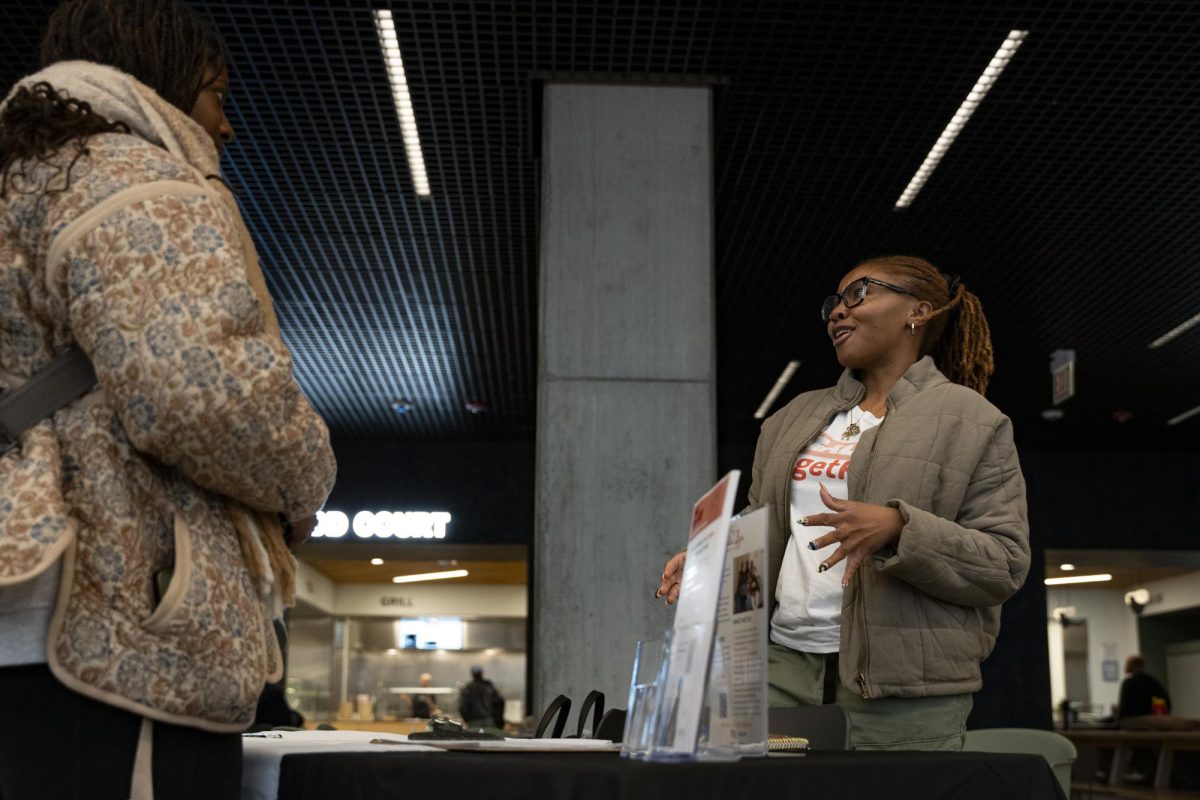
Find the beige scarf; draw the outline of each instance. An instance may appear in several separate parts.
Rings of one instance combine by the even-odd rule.
[[[268,333],[282,341],[278,323],[253,242],[233,195],[219,177],[219,155],[212,140],[200,125],[136,79],[111,67],[84,61],[58,62],[23,80],[12,90],[44,81],[75,99],[87,102],[95,113],[112,122],[124,122],[136,134],[163,147],[201,173],[227,204],[240,235],[247,279],[259,299]],[[260,595],[273,617],[281,616],[283,608],[294,604],[295,561],[285,544],[281,522],[277,515],[254,510],[228,497],[225,502],[238,535],[244,559]]]

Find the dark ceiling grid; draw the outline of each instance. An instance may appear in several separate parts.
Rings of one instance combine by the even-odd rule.
[[[395,356],[395,360],[389,363],[390,370],[379,377],[387,377],[385,383],[389,383],[390,397],[377,397],[377,405],[389,409],[390,399],[415,399],[412,394],[396,384],[397,375],[404,375],[412,362],[403,352],[400,347],[383,347],[383,353]],[[423,318],[420,325],[413,325],[412,313],[408,307],[404,306],[408,315],[408,330],[426,330],[426,346],[431,353],[437,353],[428,336],[428,332],[439,330],[446,331],[463,331],[461,320],[456,320],[452,326],[446,318],[446,303],[444,294],[438,289],[438,303],[430,303],[430,311],[442,311],[442,325],[428,325]],[[372,92],[373,110],[383,120],[394,118],[395,114],[394,105],[389,94],[383,101],[379,91]],[[374,294],[380,294],[395,308],[401,306],[392,288],[387,284],[381,292],[378,283],[378,276],[372,276]],[[380,237],[368,237],[372,251],[371,259],[381,264],[389,260],[389,253],[379,253]],[[366,36],[354,36],[360,59],[370,66],[374,60],[366,52]],[[343,28],[335,26],[336,36],[343,58],[347,51]],[[385,185],[384,176],[379,171],[379,159],[369,158],[381,186]],[[373,307],[373,312],[377,330],[386,330],[389,326],[378,316],[378,307]],[[455,387],[439,385],[436,391],[443,392],[444,397],[459,395]],[[353,148],[355,159],[361,171],[366,173],[366,166],[358,148]],[[418,416],[428,413],[424,401],[419,401],[415,409],[408,413]],[[377,217],[380,230],[386,229],[382,219],[378,219],[379,204],[366,203]],[[395,180],[396,169],[407,169],[407,162],[400,163],[391,159],[390,166]],[[388,193],[384,195],[390,216],[395,213],[392,201],[392,194]],[[356,132],[347,124],[342,135],[352,140]],[[437,414],[443,417],[440,422],[445,422],[444,406],[431,409]],[[393,331],[390,344],[398,342],[402,331]],[[432,130],[422,134],[422,139],[433,139]],[[447,351],[454,349],[454,342],[448,341]],[[390,137],[392,130],[391,126],[384,126]],[[448,354],[444,354],[443,359],[447,362],[451,361]],[[363,19],[370,19],[367,13],[362,13]],[[451,375],[443,373],[442,378],[451,378]],[[377,68],[382,72],[383,66],[381,61]],[[378,45],[371,52],[378,53]],[[439,236],[438,241],[443,241],[445,237]],[[445,258],[439,262],[445,264]],[[397,275],[397,284],[401,282]]]
[[[300,243],[300,251],[292,250],[293,262],[297,255],[309,268],[302,271],[290,286],[276,279],[272,290],[283,330],[293,350],[297,379],[326,415],[330,415],[331,406],[339,416],[345,413],[346,407],[358,405],[359,394],[339,392],[337,375],[354,372],[346,365],[346,359],[354,357],[354,351],[338,329],[327,323],[321,307],[337,303],[334,287],[326,283],[326,272],[319,267],[328,267],[328,261],[310,246],[307,239],[297,237]],[[278,257],[289,252],[282,239],[288,228],[281,218],[279,204],[260,202],[266,195],[263,191],[267,186],[256,186],[256,191],[239,193],[248,217],[254,222],[257,213],[256,237],[260,239],[260,251]],[[307,355],[312,352],[314,342],[337,339],[341,344],[322,365],[309,365]],[[321,303],[316,305],[307,298],[319,296],[316,291],[293,300],[296,289],[308,284],[314,288],[318,281],[325,296]],[[277,193],[284,191],[274,182],[275,170],[266,170],[266,180]],[[227,165],[233,180],[238,183],[236,159],[232,168]],[[246,103],[242,107],[252,109],[248,113],[257,115],[257,105]],[[319,327],[318,336],[314,337],[313,326]],[[267,248],[262,248],[262,239],[267,240]],[[261,129],[270,129],[264,124]]]
[[[1079,317],[1081,308],[1090,312],[1104,309],[1100,317],[1105,320],[1103,328],[1090,332],[1096,339],[1089,353],[1081,353],[1081,359],[1088,359],[1092,371],[1120,356],[1136,361],[1151,337],[1139,341],[1137,336],[1129,343],[1133,352],[1120,353],[1119,342],[1109,342],[1134,320],[1119,311],[1129,291],[1136,291],[1141,287],[1125,286],[1118,294],[1108,282],[1101,288],[1095,279],[1097,273],[1118,276],[1122,274],[1120,254],[1107,247],[1097,248],[1094,234],[1086,226],[1088,219],[1104,219],[1109,213],[1103,201],[1111,195],[1099,180],[1116,181],[1130,190],[1139,183],[1132,172],[1140,167],[1112,149],[1120,145],[1131,146],[1128,136],[1117,142],[1108,137],[1109,152],[1088,151],[1085,146],[1077,148],[1084,155],[1070,159],[1059,157],[1047,162],[1075,171],[1058,180],[1043,173],[1040,180],[1047,185],[1058,183],[1072,188],[1072,194],[1056,191],[1057,210],[1050,214],[1044,205],[1042,219],[1057,221],[1056,229],[1044,231],[1048,242],[1058,254],[1050,273],[1060,284],[1076,266],[1069,263],[1079,254],[1088,254],[1089,279],[1075,283],[1070,290],[1070,302],[1061,304],[1053,318],[1060,323],[1071,317]],[[1056,43],[1046,37],[1031,38],[1013,63],[1010,87],[1036,87],[1042,84],[1029,59],[1036,59],[1043,54],[1042,45],[1053,47]],[[1097,132],[1112,128],[1095,121],[1099,108],[1093,107],[1092,118],[1082,121],[1076,116],[1072,121],[1074,129],[1086,132],[1085,141],[1097,139]],[[1171,185],[1180,180],[1168,171],[1151,177],[1157,195],[1161,197],[1172,193]],[[1137,52],[1127,42],[1095,42],[1088,52]],[[1161,215],[1147,214],[1139,227],[1142,235],[1152,241],[1155,237],[1151,232],[1163,222]],[[1065,125],[1012,126],[1023,135],[1034,128],[1058,129],[1060,142],[1075,131]],[[1139,74],[1138,64],[1121,64],[1107,70],[1114,78]],[[1032,235],[1040,234],[1038,221],[1031,221],[1026,225],[1014,225]],[[997,161],[1020,151],[1019,143],[997,152]],[[1133,210],[1140,204],[1124,196],[1120,202]],[[1129,174],[1105,179],[1105,173],[1123,170]],[[1074,334],[1064,337],[1060,331],[1061,344],[1069,344]],[[1012,106],[1028,105],[1024,99],[1015,99]],[[1122,129],[1136,130],[1136,124],[1122,124]],[[1195,197],[1181,207],[1195,207]],[[1195,169],[1183,172],[1194,177],[1190,185],[1194,185]],[[1114,87],[1108,86],[1104,96],[1111,96]],[[1126,103],[1123,107],[1132,114],[1137,112]],[[1143,95],[1151,101],[1156,95],[1152,92]],[[957,187],[950,187],[949,196],[955,196]],[[1032,107],[1044,107],[1042,103],[1027,103]],[[1093,236],[1091,243],[1078,238]],[[1019,202],[1006,204],[1015,208]],[[1075,220],[1080,223],[1076,226],[1069,224]],[[1079,43],[1072,45],[1079,52]],[[1001,85],[1010,77],[1007,73]],[[1104,303],[1115,307],[1106,309]]]
[[[514,373],[531,374],[530,366],[524,355],[532,349],[533,325],[521,323],[512,313],[524,307],[529,314],[532,303],[501,302],[503,288],[488,278],[489,274],[499,275],[504,241],[510,245],[518,237],[512,234],[513,220],[504,207],[512,192],[497,193],[494,174],[509,175],[512,171],[493,159],[512,154],[495,147],[487,132],[498,129],[507,131],[518,125],[523,106],[519,92],[491,92],[484,81],[485,69],[476,15],[446,13],[436,24],[443,33],[417,45],[434,51],[430,63],[456,62],[444,52],[469,54],[469,62],[459,59],[456,74],[444,76],[444,86],[453,90],[442,95],[441,110],[445,119],[460,118],[461,124],[446,126],[447,150],[452,156],[455,185],[446,192],[462,198],[462,229],[472,235],[453,235],[451,245],[465,251],[477,306],[476,330],[481,331],[472,350],[476,363],[469,372],[476,396],[489,399],[488,417],[513,412],[514,402],[527,403],[533,392],[513,383]],[[511,86],[521,83],[515,69],[509,80]],[[501,56],[498,48],[490,52],[497,63]],[[517,161],[519,174],[530,172]],[[515,262],[510,248],[506,254],[510,263]],[[507,363],[517,369],[503,369]]]
[[[418,283],[430,316],[425,318],[420,304],[414,309],[422,318],[427,344],[432,344],[430,334],[437,330],[445,333],[467,333],[458,319],[452,322],[447,314],[448,305],[442,277],[452,265],[445,252],[445,240],[455,236],[453,220],[456,213],[461,213],[462,198],[454,193],[451,179],[456,173],[453,169],[453,150],[440,142],[435,104],[439,96],[448,90],[449,75],[457,65],[424,58],[422,44],[427,40],[437,41],[439,35],[432,20],[423,23],[414,16],[409,27],[404,25],[405,17],[393,7],[415,113],[433,194],[425,199],[408,193],[396,200],[410,228],[414,217],[420,227],[419,248],[412,253],[412,262],[406,265],[407,271]],[[429,368],[435,371],[440,367],[448,385],[437,387],[440,393],[424,398],[422,402],[436,403],[438,412],[446,417],[451,429],[463,429],[457,415],[463,415],[463,369],[457,354],[458,345],[465,343],[466,336],[457,336],[453,358],[448,352],[440,364],[430,363]],[[406,163],[392,164],[396,169],[407,169]]]
[[[460,198],[463,204],[464,231],[455,230],[454,215],[448,215],[449,245],[453,250],[461,296],[473,298],[477,316],[473,326],[483,334],[476,338],[477,346],[470,347],[460,368],[465,381],[470,383],[468,393],[475,397],[487,396],[481,385],[489,378],[490,364],[496,363],[493,348],[498,342],[513,341],[507,330],[497,336],[494,298],[488,281],[481,296],[479,285],[479,261],[496,251],[485,243],[486,224],[481,206],[481,195],[492,201],[490,218],[497,218],[492,187],[481,190],[476,163],[480,153],[486,161],[483,171],[486,177],[493,171],[485,136],[472,136],[472,116],[494,114],[497,110],[482,83],[482,68],[477,54],[472,64],[460,66],[452,78],[448,72],[443,72],[445,89],[453,83],[459,101],[457,110],[463,124],[445,126],[446,150],[450,155],[452,169],[443,171],[454,183],[446,187],[446,194]],[[474,47],[465,48],[460,44],[458,16],[450,14],[448,24],[455,52],[478,53],[477,38]],[[441,95],[442,119],[454,120],[449,91]],[[473,105],[467,99],[468,74],[477,76],[477,103]],[[435,51],[432,63],[444,63],[440,36],[431,37],[431,46]],[[500,411],[501,394],[494,399],[493,413]],[[438,128],[432,127],[431,140],[438,140]],[[458,128],[463,130],[464,143],[459,141]],[[465,191],[465,182],[470,184],[470,191]],[[465,250],[466,269],[462,268]]]
[[[446,357],[446,343],[454,340],[439,337],[426,314],[436,314],[438,310],[422,272],[406,266],[404,273],[409,280],[400,275],[385,278],[388,289],[393,284],[403,287],[404,297],[416,297],[417,303],[398,302],[391,292],[380,289],[373,274],[354,268],[339,279],[349,283],[348,301],[332,311],[337,312],[336,327],[351,333],[345,349],[359,358],[347,378],[357,384],[360,398],[358,413],[350,419],[360,423],[351,430],[364,434],[382,428],[391,430],[419,427],[417,420],[423,417],[425,425],[445,424],[449,419],[442,406],[428,401],[431,396],[457,395],[444,382],[447,377],[440,364]],[[382,129],[382,138],[387,140],[395,127],[395,112],[381,57],[377,53],[361,62],[363,74],[347,76],[335,84],[337,103],[323,119],[335,129],[344,124],[345,117],[357,111],[355,118],[363,132]],[[311,160],[307,167],[311,173],[330,175],[331,190],[336,186],[343,190],[329,192],[332,198],[311,190],[308,196],[321,197],[327,207],[334,200],[353,194],[360,205],[362,193],[369,194],[371,208],[384,208],[392,215],[393,205],[386,196],[378,196],[388,182],[382,177],[374,184],[358,170],[345,164],[344,153],[359,151],[353,135],[342,134],[346,137],[342,147],[323,148],[327,159],[331,149],[340,157],[324,169]],[[393,216],[391,226],[382,228],[366,220],[364,232],[344,231],[337,235],[327,227],[322,233],[328,242],[339,242],[337,258],[356,266],[373,260],[363,252],[363,239],[376,245],[387,230],[411,234],[405,239],[418,245],[441,238],[425,228],[414,233],[412,219],[407,216],[407,208],[401,208],[405,213],[405,225],[398,225]],[[359,29],[356,38],[368,37],[375,50],[374,29],[369,8],[358,8],[351,11],[362,19],[342,13],[316,19],[311,8],[306,22],[294,19],[305,10],[292,8],[293,25],[313,31],[325,30],[320,46],[339,25]],[[363,320],[350,318],[348,311],[375,314],[381,305],[390,310],[390,315],[403,315],[405,324],[400,330],[391,325],[365,325]],[[392,170],[392,186],[412,192],[401,148],[393,146],[387,166]],[[373,88],[386,99],[386,105],[373,115],[363,112],[361,103],[356,103],[360,89],[369,91]],[[402,244],[388,248],[389,258],[397,257],[406,264],[432,262],[429,252],[413,252]],[[412,347],[417,357],[418,369],[398,367],[392,357],[400,347],[409,348],[415,338],[418,344]],[[399,418],[389,408],[392,399],[409,399],[415,404],[414,412]],[[334,208],[324,213],[317,213],[315,222],[323,226],[327,220],[344,221],[349,215]],[[393,376],[402,376],[406,386],[398,392],[393,385]],[[414,104],[421,115],[421,97],[414,84]],[[308,77],[314,87],[323,87],[318,76],[312,73]],[[435,169],[434,153],[428,149],[430,170]],[[383,337],[365,337],[370,331],[386,332]],[[361,362],[372,355],[376,357],[372,366]],[[401,343],[395,348],[387,346],[389,340]],[[365,192],[356,191],[364,182],[368,187]],[[423,227],[424,219],[418,208],[418,221]],[[332,356],[327,345],[322,355]],[[378,72],[377,76],[370,74],[372,66]],[[365,302],[355,302],[353,298],[362,298]],[[410,74],[415,66],[409,63]],[[325,65],[333,60],[326,57]]]
[[[1074,346],[1080,353],[1080,396],[1068,403],[1067,425],[1082,425],[1102,440],[1114,431],[1109,414],[1122,403],[1149,432],[1200,401],[1200,329],[1152,352],[1148,341],[1200,311],[1200,228],[1193,223],[1200,200],[1200,4],[1159,0],[1131,3],[1022,0],[914,0],[910,2],[654,0],[468,2],[464,0],[201,0],[230,41],[235,75],[232,112],[240,132],[227,164],[255,234],[302,385],[339,433],[406,439],[532,438],[535,408],[539,171],[530,154],[532,74],[633,72],[723,78],[714,171],[719,413],[723,440],[752,441],[757,425],[748,417],[788,358],[806,361],[784,397],[835,378],[838,370],[814,307],[857,257],[897,250],[924,254],[978,288],[995,329],[999,367],[991,397],[1017,421],[1018,437],[1050,431],[1038,414],[1048,403],[1046,360],[1053,347]],[[1009,28],[1030,29],[1030,36],[909,210],[895,213],[892,204]],[[395,13],[433,194],[419,199],[413,189],[370,11],[387,6]],[[30,69],[51,0],[0,6],[6,45],[0,64],[6,83]],[[485,400],[491,410],[472,418],[461,406],[468,398]],[[416,403],[413,412],[399,417],[388,406],[401,396]],[[1200,428],[1200,416],[1171,433]]]
[[[372,375],[376,380],[374,396],[370,396],[372,410],[378,415],[380,409],[386,409],[382,414],[396,413],[390,409],[394,401],[411,401],[413,393],[396,378],[413,373],[413,360],[400,348],[391,346],[400,333],[380,316],[380,305],[390,309],[404,308],[411,329],[426,327],[413,325],[408,306],[401,304],[395,294],[387,269],[359,271],[371,283],[368,296],[380,298],[381,302],[368,305],[374,331],[387,332],[381,339]],[[360,237],[355,242],[361,259],[360,263],[389,264],[390,254],[382,250],[382,237]],[[328,46],[330,38],[336,39],[341,61],[348,61],[345,43],[345,26],[329,25],[330,36],[321,37],[319,45],[327,63],[337,63],[338,59],[329,57]],[[362,193],[354,193],[354,201],[362,218],[370,216],[380,231],[387,229],[380,213],[381,208],[391,209],[391,204],[364,202]],[[377,159],[368,159],[374,170],[369,169],[359,148],[351,147],[349,151],[354,157],[356,172],[365,175],[372,170],[380,187],[386,184],[380,172]],[[347,114],[340,119],[344,141],[353,141],[357,133]],[[373,62],[364,51],[364,36],[356,35],[358,62],[369,66]],[[381,119],[387,119],[386,112],[379,101],[379,92],[371,92],[371,109]],[[310,14],[310,28],[320,30],[322,25]],[[389,96],[386,108],[394,109]],[[364,240],[370,253],[364,252]],[[416,413],[426,411],[421,406]],[[398,165],[392,160],[393,170]]]
[[[853,77],[861,86],[794,81],[802,88],[791,90],[801,95],[793,104],[810,110],[815,123],[795,145],[798,150],[805,149],[809,138],[823,150],[824,159],[794,159],[792,167],[807,170],[793,186],[777,181],[773,187],[787,206],[797,194],[837,209],[849,210],[868,196],[878,207],[853,212],[822,229],[806,230],[792,240],[793,251],[777,253],[754,239],[774,241],[773,232],[779,232],[811,218],[803,206],[799,211],[799,220],[771,218],[777,205],[774,197],[753,196],[764,182],[757,177],[748,184],[753,188],[740,202],[738,212],[763,216],[762,224],[743,225],[742,220],[730,214],[717,214],[732,229],[741,229],[750,252],[760,258],[777,259],[773,270],[779,278],[778,294],[793,301],[784,304],[773,325],[761,318],[726,335],[747,340],[762,339],[786,343],[796,335],[791,331],[797,327],[819,337],[821,351],[815,360],[806,351],[805,364],[795,385],[805,387],[814,367],[818,367],[813,380],[826,380],[827,370],[819,370],[820,362],[833,360],[815,310],[820,297],[831,292],[841,273],[853,264],[848,261],[822,258],[825,248],[864,235],[854,230],[859,219],[884,216],[900,190],[867,191],[870,182],[879,183],[876,162],[879,146],[874,142],[888,127],[868,128],[842,106],[850,105],[857,91],[865,91],[873,80],[884,78],[887,71],[880,68],[875,58],[870,71]],[[932,131],[926,140],[922,140],[912,165],[914,170],[974,79],[972,75],[944,114],[931,121],[929,114],[918,117]],[[729,114],[739,118],[753,113],[772,114],[779,102],[789,99],[788,85],[776,81],[777,96],[756,96],[744,114]],[[819,42],[807,56],[807,69],[834,59],[838,43]],[[787,158],[782,148],[768,158],[760,153],[752,161],[757,167]],[[730,270],[743,259],[722,251],[719,255],[724,270]],[[883,101],[877,118],[901,118],[901,114],[893,113],[890,101]],[[776,116],[769,120],[768,130],[777,135],[781,127]],[[894,151],[883,155],[885,165],[900,160]],[[775,373],[795,353],[776,358]],[[757,277],[752,270],[743,273],[752,283]],[[805,183],[810,168],[816,172],[811,182]],[[811,186],[811,191],[796,192],[796,186]],[[762,393],[773,378],[764,376]],[[719,238],[727,241],[734,237],[722,231]],[[746,292],[761,292],[749,284]],[[729,93],[738,98],[737,85]],[[976,60],[980,68],[987,62]],[[959,75],[959,69],[948,74]]]
[[[267,211],[271,218],[249,216],[250,228],[261,237],[279,229],[271,247],[263,250],[264,266],[276,297],[282,298],[281,322],[293,346],[298,380],[324,415],[331,420],[351,421],[366,412],[361,391],[346,393],[337,380],[327,382],[323,373],[345,379],[362,372],[361,353],[341,312],[333,310],[358,305],[346,291],[333,268],[335,260],[325,248],[314,245],[310,229],[325,225],[326,216],[312,205],[307,227],[293,217],[300,204],[270,202],[265,198],[311,198],[319,195],[310,187],[296,192],[292,182],[307,183],[307,175],[319,175],[311,149],[277,147],[279,134],[299,128],[296,118],[284,121],[279,104],[288,94],[277,89],[287,84],[275,74],[276,66],[285,64],[279,47],[267,40],[278,32],[265,33],[251,18],[224,25],[235,65],[234,74],[243,76],[241,88],[234,86],[231,113],[234,123],[250,129],[235,141],[236,152],[224,164],[234,180],[247,188],[243,196],[253,199],[249,210]],[[239,43],[246,53],[245,39],[255,35],[260,46],[258,59],[237,59]],[[265,153],[285,154],[272,169],[248,169],[247,164],[260,163]],[[290,15],[286,9],[276,9],[269,17],[274,21]],[[311,336],[314,324],[321,328],[319,337]],[[313,389],[315,385],[327,388],[327,394]],[[210,12],[221,22],[221,16],[215,8]]]

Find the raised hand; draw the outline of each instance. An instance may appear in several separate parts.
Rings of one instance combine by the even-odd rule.
[[[833,544],[840,545],[819,567],[822,572],[843,560],[847,561],[843,582],[845,588],[864,559],[884,548],[898,543],[903,526],[903,519],[899,511],[892,507],[835,498],[821,483],[820,494],[823,503],[831,512],[808,515],[798,521],[805,526],[830,526],[833,530],[810,541],[808,547],[815,551]]]

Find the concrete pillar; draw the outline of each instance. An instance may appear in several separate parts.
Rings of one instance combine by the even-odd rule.
[[[562,83],[545,86],[544,105],[534,595],[533,712],[536,716],[558,692],[569,695],[577,707],[591,688],[605,692],[609,707],[624,707],[635,640],[660,636],[673,614],[653,597],[662,563],[685,543],[692,502],[715,481],[716,459],[711,97],[710,88]]]

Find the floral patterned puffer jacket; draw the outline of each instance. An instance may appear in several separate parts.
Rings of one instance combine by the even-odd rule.
[[[105,134],[93,137],[64,181],[73,146],[44,164],[26,163],[0,202],[0,385],[11,391],[75,343],[92,359],[98,378],[97,389],[33,428],[0,461],[0,585],[29,580],[62,558],[60,589],[48,636],[48,664],[57,677],[76,691],[151,718],[218,731],[239,730],[251,722],[262,683],[279,675],[281,664],[271,625],[250,581],[224,499],[297,520],[318,510],[332,487],[335,467],[327,429],[293,380],[291,356],[280,340],[266,332],[261,304],[246,280],[242,246],[230,207],[189,164],[134,135]],[[160,602],[154,593],[154,575],[172,565],[175,573]]]

